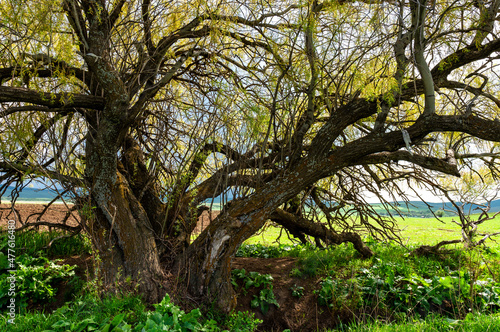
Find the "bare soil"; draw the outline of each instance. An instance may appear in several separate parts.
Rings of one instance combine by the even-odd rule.
[[[264,331],[280,331],[287,329],[294,331],[316,331],[335,326],[341,321],[349,320],[355,314],[347,310],[331,312],[328,308],[318,305],[317,298],[314,291],[319,289],[321,280],[317,277],[303,278],[293,277],[289,274],[296,266],[296,258],[271,258],[267,259],[253,258],[234,258],[232,262],[233,268],[240,269],[244,268],[247,272],[254,271],[264,274],[270,274],[273,278],[273,290],[279,306],[271,305],[269,311],[264,315],[259,308],[252,308],[250,302],[260,289],[252,288],[244,295],[241,287],[237,288],[238,296],[237,310],[254,312],[256,317],[264,321],[258,329]],[[9,220],[16,220],[16,226],[19,227],[27,221],[32,222],[36,221],[39,215],[44,208],[43,204],[18,204],[16,208],[18,213],[13,212],[8,204],[1,204],[0,209],[0,227],[5,228]],[[93,269],[93,260],[90,255],[80,256],[65,257],[60,264],[77,265],[76,273],[85,281]],[[48,303],[43,306],[31,306],[31,308],[50,312],[61,306],[67,301],[71,288],[67,281],[62,281],[57,285],[58,291],[54,302]],[[66,215],[67,207],[63,205],[52,205],[40,220],[52,222],[61,222]],[[195,232],[201,232],[219,212],[203,212]],[[303,296],[297,297],[292,295],[291,287],[304,287]],[[79,215],[75,214],[68,220],[68,224],[77,225]]]
[[[265,316],[259,308],[251,308],[250,303],[253,298],[261,290],[251,288],[245,296],[242,286],[237,289],[238,295],[237,310],[255,312],[255,317],[264,321],[259,327],[259,331],[281,331],[287,329],[294,331],[319,331],[336,326],[339,322],[351,319],[354,315],[348,310],[332,311],[325,307],[319,305],[314,291],[320,289],[321,278],[317,277],[300,278],[290,276],[291,271],[297,267],[295,258],[287,257],[283,258],[234,258],[232,264],[234,269],[240,269],[244,268],[247,272],[254,271],[264,274],[270,274],[273,278],[273,289],[279,308],[272,304]],[[292,295],[291,287],[304,287],[303,295],[299,297]]]
[[[5,229],[7,226],[9,220],[14,220],[16,223],[16,229],[27,223],[33,223],[39,221],[58,223],[63,222],[68,210],[73,206],[69,204],[52,204],[43,214],[46,204],[17,203],[14,208],[9,204],[0,204],[0,228]],[[72,212],[72,215],[67,220],[67,225],[73,226],[77,226],[80,219],[77,212]],[[38,230],[48,230],[48,226],[40,226]]]

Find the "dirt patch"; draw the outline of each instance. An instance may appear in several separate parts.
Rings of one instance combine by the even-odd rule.
[[[19,203],[14,206],[14,210],[10,204],[0,204],[0,228],[4,229],[7,228],[8,222],[10,220],[15,220],[17,229],[28,222],[32,223],[33,222],[42,221],[54,223],[60,223],[64,221],[68,212],[74,205],[68,204],[53,204],[44,212],[46,204],[28,203]],[[199,218],[198,223],[194,231],[195,234],[199,234],[219,215],[220,211],[203,211],[202,215]],[[77,211],[73,211],[67,220],[66,224],[70,226],[77,226],[80,221],[80,217]],[[48,230],[48,226],[40,226],[39,230],[44,231]]]
[[[348,319],[351,314],[337,311],[332,313],[327,307],[319,306],[316,295],[314,291],[320,288],[321,279],[317,277],[304,278],[291,276],[292,270],[296,268],[297,258],[271,258],[267,259],[255,258],[234,258],[232,264],[233,269],[244,269],[248,272],[253,271],[263,274],[270,274],[273,278],[273,290],[279,306],[271,305],[269,311],[264,315],[259,308],[252,308],[250,303],[259,290],[251,288],[246,295],[240,286],[237,290],[238,294],[237,310],[253,312],[256,318],[264,320],[258,330],[265,331],[280,331],[287,329],[294,331],[315,331],[335,327],[341,320]],[[293,296],[292,289],[303,288],[303,296]]]
[[[302,278],[289,275],[296,266],[297,258],[271,258],[267,259],[255,258],[234,258],[231,265],[235,269],[244,269],[248,272],[253,271],[263,274],[270,274],[273,278],[273,289],[276,299],[280,306],[271,305],[269,311],[264,315],[259,308],[252,308],[250,304],[255,294],[256,296],[261,289],[251,288],[244,295],[241,287],[237,288],[238,295],[237,310],[253,312],[256,317],[264,321],[259,327],[259,331],[282,331],[286,329],[293,331],[315,331],[335,327],[341,321],[352,319],[352,313],[337,311],[333,312],[327,308],[319,305],[314,291],[320,288],[321,279],[317,277]],[[57,290],[54,300],[48,303],[40,304],[28,303],[28,309],[42,311],[49,314],[72,299],[78,286],[71,277],[60,281],[54,286]],[[91,255],[65,257],[59,264],[76,265],[75,273],[81,280],[86,281],[93,277],[94,262]],[[292,288],[303,287],[303,295],[299,297],[292,295]]]
[[[28,222],[33,222],[42,221],[55,223],[59,223],[63,222],[69,210],[73,206],[70,204],[53,204],[44,212],[46,204],[17,203],[14,208],[9,204],[0,204],[0,226],[3,230],[6,228],[9,220],[15,220],[17,229]],[[70,226],[78,226],[80,219],[78,212],[74,211],[70,217],[67,220],[66,224]],[[48,226],[40,226],[39,229],[44,231],[48,230]]]

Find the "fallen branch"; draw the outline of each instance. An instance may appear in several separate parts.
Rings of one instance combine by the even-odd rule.
[[[460,243],[463,241],[461,240],[446,240],[440,242],[433,246],[425,245],[423,245],[419,247],[412,251],[410,255],[417,256],[421,256],[438,255],[440,254],[439,249],[443,246],[453,244]]]

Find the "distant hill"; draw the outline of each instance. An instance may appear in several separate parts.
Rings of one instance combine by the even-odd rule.
[[[434,217],[432,212],[437,213],[437,211],[442,210],[444,214],[443,216],[453,216],[457,215],[451,211],[457,211],[451,203],[443,203],[439,202],[435,203],[426,203],[419,201],[410,201],[408,202],[396,202],[402,215],[410,217],[422,217],[427,218]],[[464,208],[464,213],[476,214],[481,212],[479,205],[473,204],[466,204]],[[500,211],[500,200],[496,200],[491,202],[490,212],[492,213]],[[382,215],[387,215],[389,214],[384,208],[381,203],[371,205]],[[396,212],[393,208],[388,212],[395,214]],[[458,204],[460,207],[461,203]]]

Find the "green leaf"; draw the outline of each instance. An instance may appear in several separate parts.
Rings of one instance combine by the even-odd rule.
[[[441,285],[449,289],[454,289],[454,281],[452,277],[450,276],[445,276],[447,277],[442,277],[438,280]]]
[[[254,298],[251,302],[251,304],[250,302],[252,308],[256,308],[260,306],[260,301],[255,295]]]
[[[123,321],[125,317],[125,313],[121,314],[120,314],[116,316],[115,316],[111,323],[111,327],[113,328],[117,326]]]
[[[267,314],[267,313],[269,309],[269,304],[267,302],[263,301],[264,302],[261,302],[260,308],[261,310],[264,315]]]
[[[67,321],[63,320],[61,320],[57,322],[52,325],[51,327],[56,329],[58,328],[62,328],[71,326],[71,323]]]

